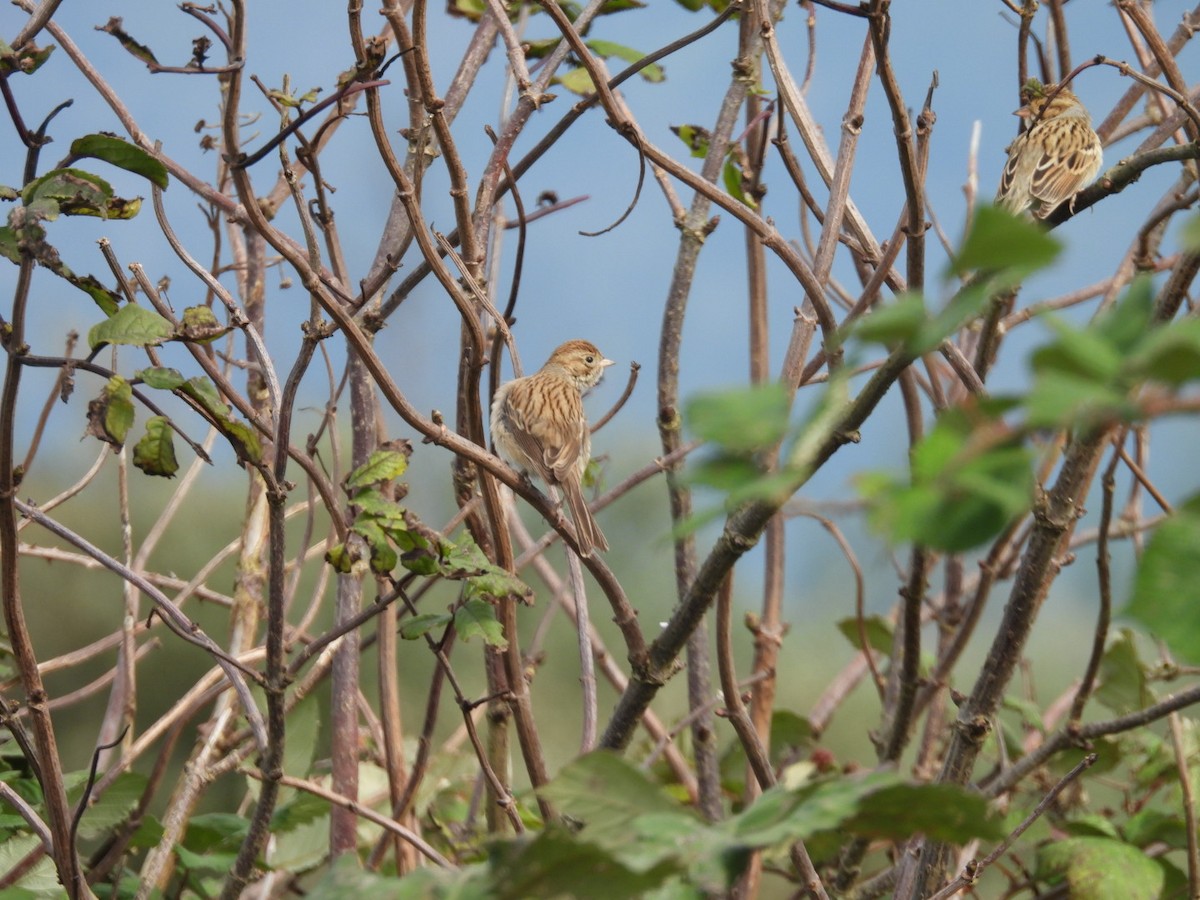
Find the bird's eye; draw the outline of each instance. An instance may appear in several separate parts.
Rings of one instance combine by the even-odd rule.
[[[594,358],[591,354],[585,357],[585,359],[586,363],[590,364],[594,362]]]

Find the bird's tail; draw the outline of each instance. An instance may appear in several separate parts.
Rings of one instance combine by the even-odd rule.
[[[607,541],[593,517],[579,483],[573,479],[569,479],[561,485],[576,528],[580,557],[589,557],[595,549],[606,552],[609,548]]]

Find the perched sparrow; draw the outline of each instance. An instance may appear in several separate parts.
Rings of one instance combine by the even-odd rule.
[[[1008,157],[996,196],[996,203],[1015,214],[1030,208],[1035,217],[1044,218],[1094,179],[1102,165],[1102,149],[1100,140],[1093,128],[1087,110],[1071,91],[1064,88],[1051,97],[1055,85],[1043,85],[1031,78],[1022,94],[1030,99],[1015,115],[1032,120],[1032,124],[1008,147]]]
[[[590,457],[590,432],[583,407],[582,394],[598,383],[613,360],[605,358],[593,344],[582,340],[572,340],[559,346],[538,373],[510,381],[496,390],[491,413],[491,433],[494,444],[501,456],[523,471],[535,474],[552,487],[561,487],[576,527],[580,556],[590,556],[594,548],[608,550],[607,542],[591,515],[582,491],[581,479]]]

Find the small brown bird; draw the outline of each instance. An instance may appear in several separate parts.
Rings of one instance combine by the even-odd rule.
[[[562,489],[576,527],[580,556],[590,556],[594,549],[608,550],[607,541],[592,517],[582,490],[581,480],[590,456],[590,430],[585,416],[582,395],[600,381],[606,367],[613,364],[591,342],[573,339],[559,346],[537,373],[507,382],[496,391],[491,412],[491,433],[494,445],[502,457],[524,472],[536,474],[548,485]]]
[[[1055,85],[1043,85],[1035,79],[1029,79],[1023,93],[1029,102],[1015,113],[1034,122],[1008,147],[1008,157],[996,196],[996,203],[1017,215],[1029,208],[1036,218],[1046,218],[1057,206],[1071,198],[1096,177],[1102,166],[1102,146],[1099,138],[1093,129],[1088,111],[1071,91],[1065,88],[1052,95]]]

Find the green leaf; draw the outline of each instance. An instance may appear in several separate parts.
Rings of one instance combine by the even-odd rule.
[[[952,271],[958,275],[965,275],[975,270],[1004,271],[1012,274],[1019,280],[1029,274],[1051,264],[1061,252],[1061,243],[1047,233],[1043,228],[1022,216],[1016,216],[995,206],[982,206],[977,211],[961,250],[953,262]]]
[[[493,605],[485,600],[474,598],[466,601],[457,608],[454,613],[455,626],[460,636],[465,640],[478,636],[488,645],[502,649],[507,648],[507,641],[504,636],[502,627],[497,619]]]
[[[408,456],[396,450],[375,450],[366,462],[351,473],[346,480],[346,486],[349,491],[394,480],[406,471],[408,463]]]
[[[878,472],[864,473],[857,481],[860,492],[867,501],[870,523],[894,541],[911,541],[950,552],[962,552],[990,540],[1018,516],[1029,510],[1033,495],[1033,479],[1028,452],[1013,437],[1003,441],[979,439],[978,434],[987,434],[995,407],[982,406],[975,408],[961,408],[943,413],[935,427],[913,448],[911,480],[907,481]]]
[[[619,847],[631,839],[629,825],[636,817],[650,813],[678,815],[684,809],[647,777],[642,771],[611,751],[600,750],[585,755],[565,765],[550,783],[539,789],[540,793],[573,819],[582,823],[581,837],[607,848]]]
[[[1136,621],[1167,643],[1173,654],[1190,664],[1200,664],[1200,552],[1200,495],[1194,495],[1160,524],[1151,537],[1136,573],[1131,601],[1124,611],[1124,615]]]
[[[1039,847],[1036,874],[1039,879],[1057,883],[1066,882],[1070,896],[1092,900],[1159,900],[1166,879],[1163,870],[1138,848],[1122,842],[1100,837],[1078,837],[1053,842]]]
[[[154,416],[147,420],[145,434],[135,445],[133,453],[133,464],[148,475],[172,478],[179,468],[175,452],[172,429],[166,417]]]
[[[114,375],[109,380],[98,398],[91,400],[88,405],[88,434],[119,448],[123,445],[129,429],[134,422],[135,412],[132,400],[132,389],[130,384],[119,375]]]
[[[805,839],[818,832],[836,829],[857,812],[862,799],[882,787],[897,783],[900,777],[890,772],[877,772],[858,778],[838,778],[806,785],[798,789],[778,785],[766,791],[745,810],[728,821],[733,835],[752,847],[764,847]]]
[[[902,296],[894,303],[879,306],[868,315],[851,323],[849,335],[861,341],[886,345],[905,344],[915,340],[928,320],[923,298],[920,294],[910,293]]]
[[[643,58],[646,54],[623,45],[608,41],[596,39],[588,39],[585,44],[593,53],[606,59],[617,58],[630,63],[636,62]],[[665,77],[663,68],[654,62],[640,69],[639,76],[648,82],[655,83],[663,81]]]
[[[1193,216],[1186,221],[1180,236],[1181,244],[1190,252],[1195,252],[1200,250],[1200,216]]]
[[[245,422],[229,418],[216,420],[215,424],[230,443],[239,457],[256,465],[262,461],[263,453],[259,436],[257,431]]]
[[[1057,372],[1105,383],[1113,381],[1120,371],[1122,363],[1122,355],[1099,329],[1075,329],[1053,316],[1046,316],[1042,319],[1057,332],[1057,340],[1034,351],[1031,362],[1034,371],[1040,373]]]
[[[93,796],[92,801],[80,821],[78,835],[85,840],[99,838],[128,817],[141,797],[148,782],[146,775],[127,771],[121,775],[101,794]],[[85,778],[75,789],[68,791],[68,797],[74,806],[82,798]]]
[[[757,204],[751,196],[746,193],[745,188],[746,178],[741,164],[732,156],[726,160],[722,170],[724,184],[728,193],[736,200],[751,209],[757,209]]]
[[[898,784],[881,788],[863,798],[856,813],[843,824],[844,828],[862,836],[895,839],[906,839],[917,833],[925,834],[929,839],[963,844],[969,838],[1002,839],[1006,832],[1000,817],[990,813],[988,799],[976,792],[951,784]]]
[[[149,367],[138,371],[134,374],[144,384],[148,387],[161,390],[175,390],[183,386],[185,379],[179,371],[173,368],[165,367]]]
[[[360,518],[352,524],[352,530],[366,538],[370,551],[370,568],[376,574],[387,574],[394,569],[398,561],[398,555],[391,545],[384,530],[372,518]]]
[[[1131,379],[1152,379],[1176,387],[1200,377],[1200,319],[1189,317],[1151,330],[1137,348],[1136,352],[1124,360],[1124,373]]]
[[[526,900],[533,897],[568,897],[574,900],[609,900],[622,897],[639,897],[662,882],[676,870],[670,868],[643,873],[632,871],[599,846],[585,842],[555,826],[543,831],[530,841],[507,841],[492,845],[489,862],[493,876],[488,895],[499,900]]]
[[[1122,629],[1104,652],[1099,672],[1099,684],[1095,693],[1096,700],[1119,715],[1142,709],[1153,700],[1147,685],[1146,671],[1138,655],[1132,632],[1128,629]]]
[[[584,96],[594,93],[595,89],[591,77],[585,68],[575,68],[555,78],[561,85],[573,93]]]
[[[886,655],[891,653],[893,642],[893,628],[890,622],[882,616],[876,615],[864,616],[864,629],[866,633],[868,644],[871,649]],[[856,650],[862,650],[858,620],[853,617],[840,619],[836,624],[838,629]]]
[[[96,158],[128,171],[143,176],[163,190],[169,186],[169,180],[167,170],[164,164],[141,148],[113,135],[105,134],[90,134],[75,140],[71,145],[71,155],[78,157],[87,157]]]
[[[212,381],[205,376],[198,376],[187,380],[180,388],[184,394],[196,401],[205,410],[216,419],[228,419],[231,415],[231,409],[221,400],[220,395]]]
[[[1126,392],[1081,376],[1055,371],[1039,375],[1026,395],[1027,422],[1029,426],[1055,428],[1074,427],[1079,428],[1110,421],[1128,420],[1135,417],[1136,409],[1130,401]]]
[[[787,389],[781,384],[773,382],[767,384],[706,393],[695,396],[688,401],[685,408],[685,417],[690,427],[699,437],[717,444],[729,452],[750,454],[771,447],[787,434],[791,401]]]
[[[498,599],[511,595],[520,598],[531,598],[534,592],[521,580],[504,569],[490,562],[479,547],[470,538],[464,538],[458,545],[452,545],[447,542],[443,545],[440,569],[443,576],[452,580],[466,580],[468,586],[467,597],[487,596]]]
[[[125,304],[116,314],[92,327],[89,331],[88,338],[89,345],[93,350],[108,344],[143,346],[157,346],[170,338],[174,332],[171,323],[156,312],[134,304]]]
[[[340,543],[330,548],[326,553],[325,558],[335,571],[341,574],[348,574],[352,571],[354,559],[353,555],[344,543]]]
[[[436,629],[444,628],[453,618],[449,613],[423,613],[404,620],[400,625],[399,634],[404,640],[414,640]]]

